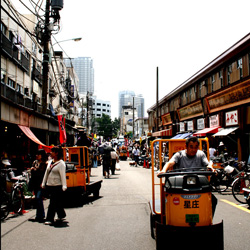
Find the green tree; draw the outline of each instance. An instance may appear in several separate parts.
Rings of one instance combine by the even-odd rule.
[[[120,121],[116,117],[114,121],[111,120],[110,116],[103,114],[101,118],[97,118],[95,119],[96,125],[95,129],[97,133],[99,136],[103,136],[105,139],[115,137],[117,136],[117,132],[119,129]]]

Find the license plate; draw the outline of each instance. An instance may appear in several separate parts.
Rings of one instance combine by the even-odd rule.
[[[186,214],[186,223],[198,223],[199,221],[199,214]]]

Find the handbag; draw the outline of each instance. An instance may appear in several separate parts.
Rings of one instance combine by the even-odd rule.
[[[120,165],[119,163],[116,163],[116,170],[121,170]]]

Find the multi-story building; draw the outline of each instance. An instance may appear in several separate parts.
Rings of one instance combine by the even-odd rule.
[[[134,129],[135,133],[135,137],[139,138],[145,136],[149,133],[148,124],[148,118],[137,118],[136,120],[135,118]]]
[[[137,95],[135,95],[134,91],[129,91],[125,90],[127,91],[120,91],[119,94],[119,117],[122,117],[122,110],[123,106],[133,106],[133,102],[134,104],[134,106],[137,111],[138,116],[136,117],[143,117],[144,115],[144,99],[142,95],[141,94]]]
[[[210,143],[215,149],[222,140],[229,153],[237,153],[239,160],[248,160],[250,153],[250,50],[250,34],[248,34],[187,80],[165,96],[159,102],[148,109],[149,119],[149,129],[153,132],[153,136],[166,137],[170,137],[180,133],[190,132],[197,136],[205,136],[209,137]]]
[[[77,57],[79,58],[75,58],[71,59],[73,66],[78,76],[79,80],[79,93],[85,95],[88,93],[92,94],[93,96],[94,92],[94,76],[93,59],[90,57]],[[68,65],[68,60],[66,60],[66,64]]]
[[[93,96],[92,109],[92,113],[95,118],[99,118],[102,117],[102,113],[103,114],[107,115],[111,117],[111,106],[110,101],[106,101],[98,99],[95,99],[97,98]]]
[[[25,15],[25,18],[17,12],[12,3],[8,0],[1,2],[1,112],[0,135],[0,151],[6,151],[9,155],[18,154],[23,157],[29,154],[34,154],[40,142],[46,145],[59,144],[59,129],[57,115],[61,113],[66,119],[67,142],[70,146],[74,144],[74,131],[75,120],[72,116],[73,114],[72,109],[69,104],[68,96],[69,92],[65,86],[68,78],[67,70],[63,62],[62,54],[57,52],[53,53],[53,47],[50,48],[50,53],[54,55],[51,62],[49,62],[48,83],[47,96],[45,104],[45,113],[43,112],[42,105],[44,98],[42,94],[43,82],[43,47],[34,32],[36,24],[39,23],[36,16],[32,15]],[[78,79],[71,82],[75,85]],[[76,92],[73,97],[77,97]],[[72,75],[72,78],[76,77]]]
[[[133,110],[133,106],[129,105],[122,107],[122,115],[120,121],[120,134],[124,135],[129,132],[135,132],[135,129],[133,119],[136,120],[134,119],[138,116],[137,114],[137,110],[134,108]]]

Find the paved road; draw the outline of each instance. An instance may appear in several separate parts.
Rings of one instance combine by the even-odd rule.
[[[110,250],[114,249],[125,250],[151,250],[155,249],[155,242],[150,236],[149,213],[148,201],[151,199],[151,170],[142,168],[130,167],[127,161],[120,161],[121,170],[109,179],[103,179],[102,186],[100,192],[100,199],[94,200],[92,196],[89,203],[79,207],[66,208],[67,215],[67,219],[63,225],[59,227],[45,225],[28,221],[29,218],[34,218],[35,214],[35,210],[29,210],[29,212],[17,217],[9,216],[7,220],[1,224],[1,245],[3,250],[22,249],[28,250],[31,249],[77,249],[94,250],[105,249]],[[218,202],[214,219],[214,223],[224,220],[224,244],[226,250],[234,250],[249,249],[249,236],[248,232],[250,215],[246,205],[240,207],[229,192],[220,195],[216,194]],[[92,180],[97,180],[102,179],[102,167],[92,169]],[[213,236],[208,234],[208,240]],[[49,201],[45,201],[46,208]]]
[[[114,176],[109,179],[103,179],[102,186],[100,192],[101,197],[97,200],[93,200],[88,204],[81,207],[66,208],[67,220],[61,227],[47,226],[43,224],[28,221],[29,218],[34,218],[35,214],[35,210],[31,210],[27,213],[21,216],[15,217],[10,216],[5,222],[1,224],[1,236],[2,249],[10,250],[13,249],[23,249],[27,250],[32,249],[79,249],[94,250],[105,249],[109,250],[116,249],[141,249],[145,250],[150,249],[155,249],[155,241],[150,237],[149,214],[148,202],[151,196],[151,184],[150,170],[141,168],[129,167],[128,162],[120,161],[121,170]],[[96,169],[92,169],[92,178],[97,180],[102,179],[102,170],[100,166]],[[45,201],[45,205],[48,206],[48,201]]]

